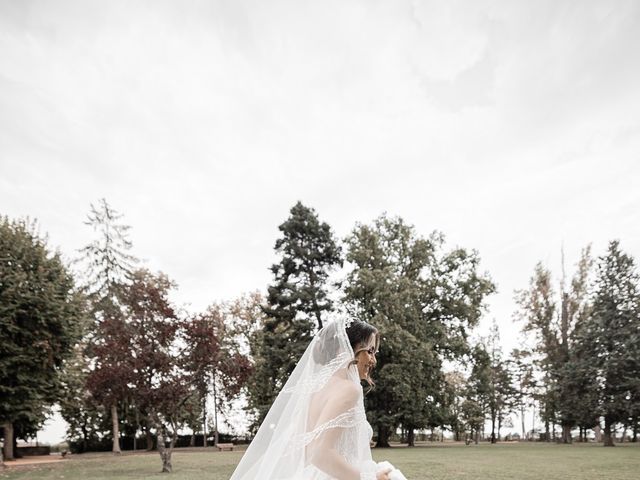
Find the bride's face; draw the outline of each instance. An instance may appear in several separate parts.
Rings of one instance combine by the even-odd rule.
[[[355,357],[357,360],[357,366],[359,374],[361,380],[366,380],[370,375],[371,370],[374,368],[377,362],[376,360],[377,348],[376,335],[372,334],[366,343],[359,345],[356,351]]]

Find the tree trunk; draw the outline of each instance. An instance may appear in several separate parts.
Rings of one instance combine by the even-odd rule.
[[[532,421],[531,440],[534,441],[535,427],[535,403],[533,403],[532,420]]]
[[[203,395],[203,423],[202,428],[203,426],[203,447],[207,447],[207,417],[206,402],[207,392],[205,391]]]
[[[119,427],[117,407],[115,403],[111,407],[112,427],[113,441],[113,445],[112,452],[115,456],[121,454],[121,450],[119,440],[120,433],[119,432]]]
[[[218,445],[219,438],[218,427],[218,421],[217,398],[217,394],[216,377],[214,372],[213,379],[213,385],[214,407],[214,419],[215,425],[214,442],[214,446]]]
[[[165,442],[165,437],[164,433],[158,433],[158,440],[157,444],[159,453],[162,461],[162,473],[172,473],[172,464],[171,460],[172,450],[171,448],[167,448]]]
[[[605,418],[604,439],[603,445],[606,447],[611,447],[615,446],[613,439],[611,425],[612,424],[611,420],[606,417]]]
[[[521,408],[521,416],[522,436],[522,440],[525,440],[526,438],[525,420],[524,413],[524,405],[522,405]]]
[[[633,428],[632,442],[637,444],[638,438],[638,418],[636,417],[634,417]]]
[[[156,427],[158,431],[158,447],[159,453],[161,457],[162,463],[162,473],[172,473],[172,461],[171,459],[173,450],[177,436],[177,432],[175,428],[171,435],[171,439],[169,443],[169,447],[166,446],[167,429],[164,425],[160,425]]]
[[[146,443],[147,441],[146,450],[150,451],[154,450],[154,439],[152,434],[151,434],[149,426],[148,425],[145,429],[146,435]]]
[[[491,444],[495,444],[496,442],[495,427],[496,419],[495,415],[492,415],[491,422],[491,438],[490,440]]]
[[[389,428],[384,426],[379,426],[378,429],[378,438],[376,443],[376,447],[379,448],[388,448],[390,447],[389,442],[389,437],[390,435]]]
[[[551,437],[550,434],[550,426],[548,420],[545,420],[545,441],[548,442],[549,442]]]
[[[191,435],[190,440],[190,447],[195,447],[196,441],[196,435],[194,431]]]
[[[14,460],[14,434],[13,425],[11,422],[3,423],[4,435],[4,460]]]
[[[563,425],[562,428],[562,442],[566,444],[570,444],[572,443],[571,430],[571,426],[569,425]]]
[[[595,440],[598,444],[599,443],[602,441],[602,436],[601,427],[600,425],[596,425],[593,430],[594,430],[595,436]]]
[[[415,432],[413,427],[409,427],[407,431],[407,442],[409,447],[414,447],[415,445]]]
[[[85,453],[88,449],[88,431],[86,425],[86,421],[82,426],[81,431],[82,429],[82,440],[81,453]]]
[[[133,449],[135,453],[137,450],[137,434],[140,427],[139,416],[139,411],[137,407],[136,406],[135,421],[135,430],[133,440]]]

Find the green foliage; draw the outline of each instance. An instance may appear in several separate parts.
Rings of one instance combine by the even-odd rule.
[[[528,289],[518,292],[516,298],[519,308],[515,316],[524,322],[523,331],[533,333],[535,340],[535,363],[539,368],[543,381],[536,396],[540,403],[540,416],[544,420],[548,440],[550,425],[560,423],[563,427],[563,440],[567,443],[571,442],[570,430],[588,416],[588,412],[576,410],[579,406],[588,407],[583,400],[580,385],[590,380],[586,377],[576,382],[577,377],[573,373],[574,369],[586,374],[585,368],[579,368],[578,361],[580,354],[578,336],[590,308],[587,294],[588,280],[592,264],[589,246],[583,250],[569,289],[565,288],[564,273],[558,293],[552,286],[551,272],[539,263],[536,267]]]
[[[534,369],[530,360],[531,352],[527,350],[519,349],[515,349],[511,351],[510,357],[507,361],[507,367],[511,373],[511,378],[513,379],[515,392],[513,398],[513,407],[519,411],[521,423],[521,439],[527,438],[526,429],[524,423],[525,409],[532,405],[532,398],[536,388],[536,382],[534,376]]]
[[[75,346],[73,355],[65,361],[62,382],[63,388],[59,403],[61,416],[67,423],[67,438],[78,445],[78,452],[87,452],[90,444],[109,432],[110,426],[103,406],[98,403],[86,388],[86,383],[89,372],[89,364],[84,352],[86,348],[81,341]]]
[[[123,216],[110,206],[104,198],[99,200],[98,207],[90,203],[90,212],[85,222],[97,235],[95,239],[80,250],[82,257],[77,261],[84,266],[82,273],[85,278],[85,287],[95,305],[99,305],[102,300],[109,300],[109,296],[122,285],[127,283],[138,260],[128,252],[132,249],[132,244],[129,238],[129,231],[131,227],[120,222]]]
[[[504,419],[508,417],[514,410],[517,395],[517,391],[513,386],[513,380],[511,372],[508,367],[508,363],[504,360],[501,346],[498,326],[494,320],[489,336],[486,340],[486,346],[490,361],[489,366],[489,379],[488,412],[492,427],[491,436],[491,442],[494,443],[499,439],[501,426]],[[496,423],[498,428],[496,433]]]
[[[427,239],[421,237],[400,218],[392,218],[382,215],[371,226],[358,224],[346,241],[348,249],[347,258],[352,267],[344,284],[344,298],[347,308],[354,317],[370,322],[378,328],[382,339],[376,375],[377,388],[367,396],[368,415],[378,430],[378,445],[385,446],[390,432],[401,423],[410,435],[414,429],[445,424],[446,410],[444,403],[442,362],[444,358],[457,358],[469,350],[467,340],[470,329],[477,324],[481,313],[483,299],[495,289],[488,277],[477,272],[479,261],[477,254],[458,249],[446,253],[442,251],[444,240],[442,235],[434,233]]]
[[[342,264],[341,253],[329,225],[319,220],[315,211],[298,202],[291,210],[289,218],[278,228],[283,236],[276,241],[275,250],[281,260],[271,268],[274,278],[273,283],[269,286],[263,328],[253,334],[251,338],[251,347],[254,360],[254,373],[249,384],[249,409],[257,414],[256,427],[262,421],[272,403],[309,343],[316,329],[322,328],[322,315],[332,309],[332,304],[328,296],[328,277],[332,270]]]
[[[614,241],[609,244],[607,254],[599,258],[592,310],[583,332],[586,349],[590,350],[598,380],[598,400],[600,412],[605,420],[605,444],[613,445],[611,432],[614,424],[618,422],[627,422],[633,415],[629,400],[638,397],[638,385],[640,377],[640,302],[639,279],[633,258],[621,250],[618,241]]]
[[[62,369],[65,359],[71,355],[73,347],[81,334],[84,317],[84,304],[82,298],[76,291],[74,280],[58,254],[50,251],[44,238],[38,235],[35,224],[23,220],[11,221],[5,217],[0,218],[0,422],[16,423],[16,432],[23,437],[34,433],[44,420],[50,406],[60,399],[62,384]]]
[[[288,324],[297,321],[315,322],[318,329],[322,328],[322,313],[332,310],[332,304],[327,295],[327,279],[332,269],[342,265],[341,251],[328,224],[319,221],[316,212],[298,202],[291,210],[289,218],[279,228],[283,236],[276,241],[275,250],[280,257],[280,261],[271,267],[275,282],[268,289],[267,305],[265,309],[266,315],[280,324],[284,323]]]

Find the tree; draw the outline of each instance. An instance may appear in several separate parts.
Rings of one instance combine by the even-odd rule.
[[[542,385],[540,414],[545,423],[546,439],[550,440],[555,433],[555,425],[558,421],[562,426],[562,438],[565,443],[571,443],[571,429],[578,424],[575,414],[575,398],[581,394],[574,389],[575,383],[568,365],[571,358],[576,358],[572,350],[576,347],[575,334],[586,317],[585,313],[588,309],[587,294],[588,278],[592,263],[589,246],[582,251],[570,289],[566,290],[564,268],[564,253],[562,267],[563,271],[558,298],[552,285],[551,272],[540,263],[537,264],[528,289],[517,292],[516,299],[519,308],[515,317],[524,323],[523,328],[524,332],[531,332],[535,337],[535,346],[531,352],[536,354],[534,361],[540,368],[543,380]]]
[[[101,303],[115,300],[110,297],[129,281],[135,266],[138,262],[137,258],[129,253],[132,247],[132,243],[129,237],[129,231],[131,227],[120,222],[124,216],[111,207],[104,198],[99,200],[98,205],[90,204],[90,212],[85,223],[97,233],[97,238],[80,250],[81,256],[76,262],[83,265],[80,272],[85,278],[85,289],[93,302],[93,313],[99,316]]]
[[[516,312],[516,318],[524,321],[523,332],[534,332],[536,342],[533,351],[538,356],[537,362],[545,376],[544,394],[538,397],[541,403],[540,414],[545,422],[546,439],[549,440],[550,436],[549,423],[554,421],[554,410],[555,398],[553,394],[553,389],[549,388],[549,382],[552,377],[551,373],[554,368],[555,355],[558,350],[558,339],[554,327],[554,320],[556,316],[556,306],[550,271],[539,262],[535,268],[534,274],[530,281],[529,289],[517,292],[515,298],[520,310]]]
[[[276,241],[275,250],[281,260],[270,268],[274,277],[268,291],[263,328],[252,337],[252,348],[254,355],[254,374],[249,384],[249,408],[257,413],[256,425],[260,424],[272,403],[309,343],[314,332],[323,327],[323,314],[332,310],[332,303],[328,297],[328,278],[332,270],[342,265],[341,251],[328,224],[320,221],[315,211],[298,202],[291,210],[289,218],[278,228],[283,235]]]
[[[81,342],[75,345],[73,355],[65,361],[62,379],[62,386],[63,392],[59,401],[61,415],[68,425],[67,430],[67,438],[72,442],[77,442],[79,446],[78,451],[81,453],[89,451],[90,442],[96,440],[111,428],[105,424],[106,416],[103,407],[98,403],[86,388],[88,375],[90,370],[88,360],[85,355],[86,346]]]
[[[235,333],[229,317],[234,313],[242,314],[242,298],[232,305],[222,304],[213,304],[203,313],[191,317],[184,325],[184,339],[187,346],[184,355],[184,367],[191,377],[203,406],[201,419],[203,424],[206,417],[206,397],[213,392],[215,413],[215,446],[218,441],[218,434],[217,413],[221,405],[232,400],[245,386],[252,369],[248,356],[240,351],[240,347],[235,338]],[[206,437],[204,425],[203,432]]]
[[[489,375],[488,406],[492,429],[491,434],[491,443],[496,443],[499,439],[503,420],[513,411],[515,402],[516,392],[512,385],[512,381],[511,373],[502,357],[502,350],[500,344],[500,339],[499,330],[497,324],[494,320],[489,336],[486,340],[488,353],[490,358]],[[497,425],[497,436],[496,433],[496,423]]]
[[[367,396],[368,413],[378,432],[377,446],[388,446],[389,433],[401,423],[407,432],[411,444],[414,429],[445,423],[443,391],[444,378],[442,370],[442,360],[460,358],[468,349],[467,341],[469,329],[476,325],[480,316],[484,297],[495,289],[487,276],[478,273],[479,256],[459,248],[449,252],[443,252],[444,237],[434,232],[427,240],[418,236],[412,226],[408,225],[400,218],[392,218],[382,215],[371,226],[358,224],[346,241],[348,249],[347,260],[352,267],[344,283],[344,298],[346,306],[352,316],[368,321],[378,328],[383,339],[380,350],[376,375],[377,388]],[[407,397],[408,388],[411,392],[410,401]]]
[[[615,423],[627,421],[630,416],[628,400],[637,394],[637,386],[640,375],[640,315],[638,279],[634,259],[622,251],[618,241],[611,241],[606,254],[598,260],[592,310],[584,330],[584,335],[587,345],[591,346],[592,358],[598,373],[598,401],[601,414],[604,418],[604,446],[613,446],[613,431]]]
[[[466,380],[463,373],[459,371],[452,371],[445,374],[444,397],[445,395],[446,417],[445,424],[449,426],[454,435],[454,441],[460,441],[465,428],[463,416],[462,405],[465,399],[466,387]]]
[[[50,251],[46,239],[38,235],[36,223],[23,220],[11,221],[6,217],[0,217],[0,422],[4,430],[4,460],[14,459],[14,428],[18,436],[26,437],[29,433],[34,433],[45,420],[49,407],[59,399],[62,387],[61,374],[63,363],[72,353],[74,345],[80,337],[84,315],[84,302],[75,287],[74,279],[58,254]]]
[[[130,283],[133,267],[137,260],[129,252],[132,246],[129,236],[130,227],[121,223],[122,215],[112,208],[105,199],[101,199],[97,207],[91,204],[91,210],[85,223],[98,233],[97,238],[81,250],[82,256],[77,262],[83,264],[84,288],[90,302],[90,311],[93,321],[86,339],[86,354],[95,366],[88,375],[87,384],[96,401],[101,402],[110,413],[112,420],[113,454],[120,454],[118,406],[129,397],[130,370],[123,366],[123,360],[128,356],[126,319],[123,313],[122,300],[125,290]]]
[[[133,273],[131,283],[124,293],[122,304],[127,321],[122,324],[128,333],[127,352],[123,352],[121,359],[123,368],[127,370],[126,377],[130,383],[130,394],[136,406],[145,412],[148,423],[154,428],[158,436],[158,449],[162,462],[162,472],[172,472],[171,459],[179,428],[187,421],[189,414],[184,405],[197,393],[193,378],[183,367],[183,356],[186,337],[181,336],[183,325],[169,299],[169,292],[175,286],[167,276],[161,273],[155,275],[143,268]]]
[[[300,319],[316,323],[317,329],[322,329],[322,313],[332,311],[332,303],[327,296],[327,280],[330,273],[334,268],[342,265],[341,251],[328,224],[320,222],[314,210],[304,206],[299,202],[290,210],[290,216],[279,228],[283,236],[277,240],[275,246],[276,253],[282,256],[280,262],[270,267],[274,277],[274,282],[268,289],[267,305],[264,311],[270,318],[279,322],[291,323]]]
[[[489,407],[493,393],[493,387],[491,379],[491,358],[485,347],[481,342],[474,346],[471,356],[472,368],[467,384],[466,400],[462,404],[463,416],[470,431],[471,439],[472,437],[477,445],[480,434],[484,427],[485,420],[489,411]]]
[[[514,384],[514,406],[519,412],[521,423],[522,435],[522,439],[526,439],[525,416],[525,408],[530,406],[536,386],[534,375],[533,366],[530,360],[531,354],[527,349],[515,349],[512,350],[508,364]]]
[[[434,256],[435,247],[430,241],[417,237],[412,227],[397,218],[391,219],[381,215],[372,226],[358,225],[346,241],[348,248],[347,259],[353,266],[345,283],[345,303],[352,316],[368,321],[377,327],[382,338],[376,371],[376,387],[367,397],[368,414],[378,431],[377,447],[388,447],[389,434],[401,423],[407,432],[411,444],[414,429],[426,426],[427,397],[436,390],[435,385],[429,385],[440,373],[440,364],[430,343],[423,341],[426,329],[422,319],[422,273],[430,264]]]

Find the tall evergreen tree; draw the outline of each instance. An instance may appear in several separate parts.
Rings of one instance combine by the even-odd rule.
[[[24,220],[11,221],[5,217],[0,217],[0,422],[4,431],[4,459],[13,459],[15,438],[13,432],[22,437],[35,433],[44,421],[50,406],[59,400],[62,387],[62,369],[64,360],[72,355],[73,347],[80,337],[85,314],[83,298],[77,293],[73,277],[58,255],[50,250],[45,239],[38,234],[35,224]]]
[[[494,387],[491,376],[491,357],[484,344],[478,343],[474,347],[470,356],[472,367],[467,383],[466,399],[463,403],[463,416],[470,432],[471,437],[477,444],[484,427],[485,421],[490,411],[490,405],[494,396]]]
[[[255,366],[254,374],[249,384],[249,408],[257,414],[256,425],[260,423],[310,341],[314,332],[323,327],[323,315],[332,309],[332,303],[328,295],[328,279],[331,272],[342,264],[341,250],[328,224],[319,220],[315,211],[299,202],[291,209],[289,218],[279,227],[282,236],[275,242],[275,250],[281,259],[270,268],[274,278],[269,288],[264,311],[266,318],[262,328],[253,335],[252,344]]]
[[[629,399],[635,395],[640,375],[640,333],[639,279],[634,259],[622,251],[618,241],[612,241],[605,256],[599,257],[592,309],[584,335],[592,350],[592,358],[597,368],[597,375],[599,380],[598,397],[600,412],[604,419],[604,446],[614,446],[613,434],[615,423],[628,421],[632,413],[629,408]]]
[[[119,410],[129,396],[130,371],[123,367],[123,359],[128,353],[125,342],[127,333],[126,320],[123,310],[123,298],[126,288],[131,282],[133,267],[137,260],[130,252],[132,246],[129,236],[130,227],[121,222],[123,216],[111,207],[105,199],[101,199],[96,207],[92,203],[86,223],[97,233],[96,239],[82,249],[79,261],[83,266],[85,289],[88,295],[93,323],[88,334],[86,354],[94,366],[87,379],[90,390],[97,401],[103,404],[112,417],[113,454],[121,453],[119,441]]]

